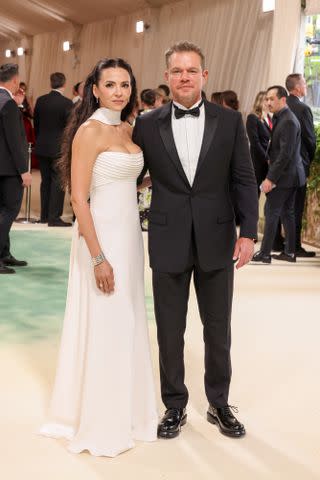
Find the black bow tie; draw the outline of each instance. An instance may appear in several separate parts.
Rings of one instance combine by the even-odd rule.
[[[203,104],[203,99],[198,106],[192,109],[187,110],[181,109],[177,106],[174,103],[173,105],[175,110],[174,114],[176,119],[179,119],[185,116],[186,115],[191,115],[197,117],[201,116],[200,115],[200,108]]]

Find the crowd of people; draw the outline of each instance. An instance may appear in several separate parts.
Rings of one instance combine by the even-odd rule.
[[[306,82],[301,74],[290,74],[286,80],[286,88],[276,85],[265,91],[258,92],[251,111],[246,120],[246,130],[250,146],[250,151],[256,177],[259,197],[262,191],[268,195],[265,207],[265,232],[261,249],[253,258],[253,262],[271,263],[271,258],[295,262],[297,257],[313,257],[315,252],[305,250],[301,244],[302,221],[306,195],[306,181],[315,152],[316,142],[312,113],[309,107],[301,101],[306,94]],[[32,98],[28,98],[26,83],[22,82],[10,89],[11,79],[7,80],[11,70],[15,74],[16,67],[9,64],[1,67],[0,92],[4,98],[12,97],[18,106],[24,126],[27,142],[34,146],[32,153],[32,168],[39,168],[41,175],[40,197],[41,201],[41,211],[39,223],[64,227],[73,225],[62,219],[65,192],[62,189],[57,167],[61,151],[61,140],[71,111],[81,103],[84,93],[85,82],[81,81],[74,85],[72,102],[64,95],[66,80],[64,73],[56,72],[50,76],[51,92],[38,98],[34,107]],[[126,121],[133,127],[137,117],[171,102],[169,86],[161,83],[157,88],[143,89]],[[12,211],[3,215],[11,221],[3,220],[8,226],[2,229],[6,238],[6,248],[3,240],[1,244],[0,269],[2,273],[14,272],[11,266],[26,265],[25,261],[16,260],[9,251],[8,228],[17,212],[18,201]],[[228,109],[239,110],[240,104],[237,93],[231,90],[211,93],[211,102]],[[138,194],[142,229],[147,229],[151,192],[151,187]],[[25,139],[20,144],[21,156],[25,156]],[[238,220],[237,205],[233,206]],[[202,90],[202,99],[206,99],[206,94]],[[6,169],[4,169],[2,177],[6,176]],[[273,135],[275,124],[278,128]],[[298,177],[293,173],[299,171]],[[284,139],[284,132],[288,133]]]
[[[61,218],[64,190],[69,188],[75,216],[73,232],[67,300],[58,366],[48,419],[40,432],[46,436],[67,438],[69,450],[77,454],[87,449],[91,454],[113,457],[134,446],[134,440],[152,441],[177,437],[187,421],[188,390],[185,382],[184,341],[190,284],[193,277],[202,324],[205,349],[205,391],[208,402],[207,421],[228,437],[239,438],[246,434],[245,426],[236,418],[229,402],[231,375],[231,316],[234,272],[252,261],[270,264],[277,232],[285,231],[278,260],[294,262],[297,256],[313,256],[301,247],[301,219],[305,197],[306,180],[315,149],[315,139],[311,110],[299,100],[305,95],[305,79],[299,74],[288,75],[286,87],[275,85],[258,94],[246,123],[247,135],[239,109],[239,101],[234,91],[215,92],[210,103],[203,92],[208,76],[202,49],[186,40],[175,44],[165,53],[167,86],[143,90],[138,105],[136,81],[130,65],[122,59],[104,59],[98,62],[86,79],[74,87],[74,103],[64,96],[65,76],[57,71],[50,76],[51,92],[38,98],[32,113],[35,130],[35,151],[41,171],[41,221],[51,226],[68,226]],[[26,140],[20,107],[22,100],[13,98],[19,87],[18,65],[7,64],[0,67],[0,150],[1,155],[0,186],[0,272],[11,273],[18,261],[10,254],[9,233],[12,223],[20,208],[23,188],[32,182],[26,161]],[[144,302],[144,251],[137,205],[137,189],[152,185],[153,197],[149,215],[149,252],[160,363],[161,398],[167,410],[158,422]],[[258,198],[260,190],[266,194],[265,229],[261,250],[254,255],[254,244],[257,240]],[[239,236],[235,227],[235,214],[239,224]]]

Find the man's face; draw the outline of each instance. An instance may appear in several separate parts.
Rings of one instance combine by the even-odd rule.
[[[306,81],[304,77],[302,77],[300,81],[298,86],[299,90],[299,96],[301,97],[305,97],[307,93],[307,86]]]
[[[267,98],[267,104],[270,112],[272,113],[276,113],[282,109],[286,104],[286,98],[284,97],[280,99],[278,98],[277,93],[277,89],[273,89],[269,91],[268,90],[266,100]]]
[[[187,108],[189,108],[201,99],[201,91],[207,80],[208,75],[208,71],[202,69],[200,56],[195,52],[176,52],[171,55],[169,62],[168,69],[165,73],[165,77],[168,82],[172,95],[173,99]]]

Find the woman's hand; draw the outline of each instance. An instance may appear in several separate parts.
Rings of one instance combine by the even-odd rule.
[[[105,260],[100,264],[94,267],[94,271],[96,282],[97,287],[101,292],[111,294],[114,290],[114,277],[113,270],[110,264]]]

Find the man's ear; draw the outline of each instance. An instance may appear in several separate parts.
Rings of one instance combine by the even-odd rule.
[[[169,76],[169,72],[166,70],[164,74],[164,79],[165,77],[166,82],[168,82]]]
[[[209,75],[208,70],[204,70],[202,73],[203,79],[203,84],[204,86],[207,82],[208,76],[208,73]]]

